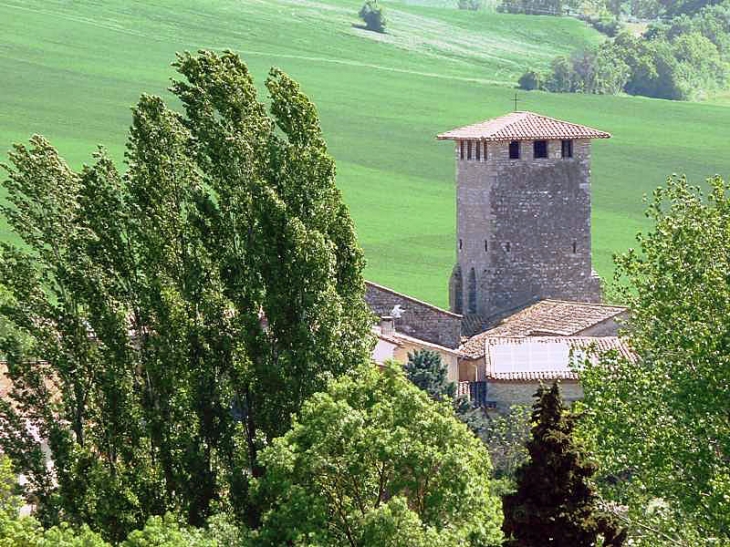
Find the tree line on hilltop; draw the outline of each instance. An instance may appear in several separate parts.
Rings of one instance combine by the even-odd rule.
[[[555,92],[575,92],[599,94],[615,94],[623,92],[636,95],[678,100],[700,99],[727,87],[730,67],[730,1],[722,4],[705,7],[693,16],[681,15],[665,23],[652,24],[640,38],[624,32],[596,47],[556,58],[547,72],[529,70],[519,79],[519,86],[525,90],[540,89]]]
[[[373,319],[364,301],[363,258],[350,215],[335,184],[335,164],[328,152],[315,106],[287,74],[272,68],[266,81],[268,104],[261,102],[249,70],[235,53],[179,54],[172,89],[182,109],[174,112],[160,97],[143,95],[134,109],[123,170],[100,147],[90,165],[74,171],[43,136],[13,147],[6,168],[4,217],[21,244],[0,243],[0,345],[10,385],[0,407],[0,546],[141,547],[304,547],[541,547],[547,543],[577,547],[730,547],[730,425],[727,418],[730,361],[729,190],[722,178],[711,179],[709,196],[679,177],[657,190],[647,210],[656,227],[639,239],[639,249],[617,258],[622,297],[632,310],[628,333],[638,361],[610,353],[582,365],[585,401],[565,409],[557,386],[539,388],[532,412],[518,407],[506,416],[491,415],[458,397],[437,354],[413,353],[405,367],[392,362],[380,370],[371,361]],[[32,516],[21,515],[22,505],[32,506]]]

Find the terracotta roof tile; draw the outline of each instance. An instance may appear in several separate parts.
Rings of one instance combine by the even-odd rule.
[[[437,138],[443,140],[475,139],[494,142],[501,141],[546,139],[546,140],[569,139],[599,139],[612,137],[609,133],[585,126],[564,121],[537,114],[532,112],[522,111],[509,114],[482,122],[458,128],[439,134]]]
[[[544,336],[548,335],[559,336],[574,336],[605,321],[616,317],[626,312],[626,308],[618,306],[610,306],[601,304],[547,299],[536,303],[506,318],[499,324],[493,328],[472,337],[459,348],[465,356],[475,359],[484,356],[484,342],[487,338],[504,337]]]

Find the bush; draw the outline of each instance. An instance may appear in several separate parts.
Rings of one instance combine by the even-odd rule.
[[[596,30],[610,37],[615,37],[622,30],[622,26],[618,19],[614,17],[603,17],[596,19],[591,19],[589,22]]]
[[[366,29],[384,34],[387,22],[385,15],[384,8],[380,6],[376,0],[367,0],[359,12],[359,17],[364,21]]]
[[[539,15],[552,15],[559,16],[563,14],[563,9],[562,0],[503,0],[498,9],[498,11],[510,13],[532,14]]]
[[[529,70],[523,74],[518,81],[519,88],[530,91],[533,90],[542,89],[543,85],[543,76],[538,72],[534,70]]]
[[[467,10],[476,11],[482,9],[484,6],[483,0],[458,0],[457,5],[460,10]]]

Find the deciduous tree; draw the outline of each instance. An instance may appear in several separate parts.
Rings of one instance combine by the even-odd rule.
[[[405,378],[397,363],[382,371],[367,366],[332,383],[325,393],[316,394],[304,405],[291,430],[273,442],[261,455],[268,473],[258,482],[259,493],[272,507],[264,516],[264,525],[257,541],[264,545],[366,546],[377,545],[418,546],[497,545],[500,539],[499,501],[490,492],[490,461],[484,446],[454,416],[447,404],[434,402]]]
[[[0,253],[0,315],[7,326],[0,347],[7,356],[13,387],[8,401],[0,402],[0,445],[29,480],[28,490],[39,502],[40,516],[48,525],[61,514],[75,524],[87,523],[115,541],[144,524],[148,516],[181,511],[191,524],[202,524],[214,505],[243,513],[256,525],[257,513],[246,501],[249,479],[261,473],[257,452],[267,441],[284,433],[306,398],[369,357],[370,315],[364,303],[363,259],[349,214],[335,185],[335,165],[327,150],[314,106],[287,75],[273,68],[266,83],[271,100],[269,113],[260,101],[246,65],[233,53],[181,54],[174,66],[182,77],[172,85],[185,113],[174,112],[159,97],[143,96],[135,108],[127,149],[127,173],[120,173],[103,149],[80,173],[70,168],[46,139],[33,136],[29,146],[17,145],[9,156],[6,219],[23,245],[3,244]],[[54,466],[48,469],[39,439],[47,440]]]
[[[617,275],[623,286],[623,297],[632,310],[626,332],[639,358],[635,363],[611,355],[596,365],[588,363],[583,374],[587,409],[586,435],[594,439],[596,450],[606,472],[625,479],[617,482],[612,495],[638,515],[648,503],[656,504],[707,545],[730,544],[730,422],[727,415],[730,396],[730,263],[730,200],[727,183],[718,177],[709,180],[709,192],[690,185],[684,177],[670,177],[666,185],[656,190],[646,212],[655,225],[647,234],[639,236],[639,247],[617,258]]]

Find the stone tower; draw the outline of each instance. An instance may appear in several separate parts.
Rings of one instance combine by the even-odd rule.
[[[452,130],[437,136],[439,140],[455,140],[457,195],[457,260],[450,281],[450,303],[452,311],[465,315],[465,334],[488,326],[511,312],[532,302],[547,298],[596,302],[601,299],[600,280],[592,269],[591,242],[590,139],[611,138],[609,133],[528,112],[514,112],[498,118]]]

